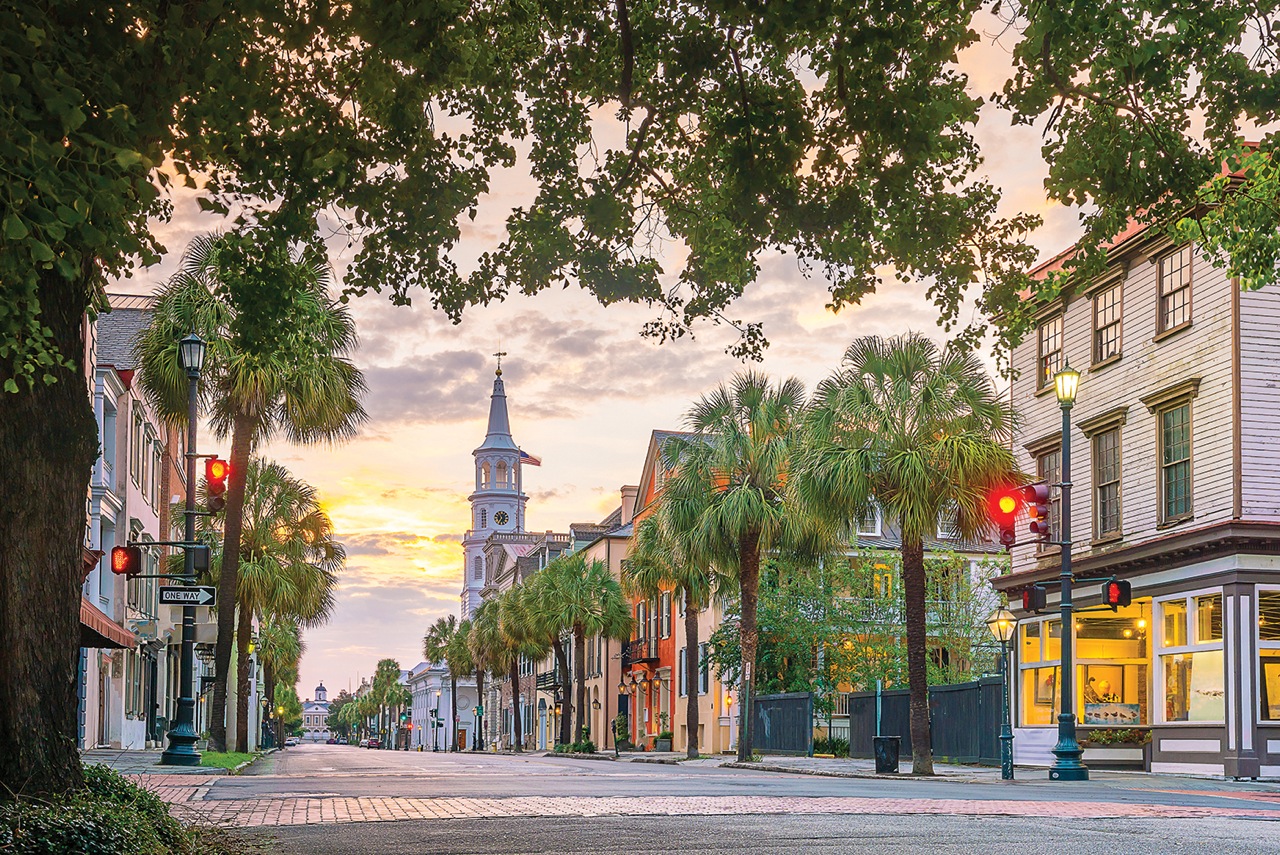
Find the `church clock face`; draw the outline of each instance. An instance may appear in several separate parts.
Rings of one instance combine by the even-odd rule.
[[[494,520],[497,525],[502,526],[506,525],[509,520],[508,514],[504,511],[498,511],[494,516]]]

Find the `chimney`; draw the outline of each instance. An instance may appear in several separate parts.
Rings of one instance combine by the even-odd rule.
[[[621,487],[620,491],[621,495],[621,524],[625,526],[633,520],[636,511],[635,504],[638,497],[639,487],[634,485],[626,485]]]

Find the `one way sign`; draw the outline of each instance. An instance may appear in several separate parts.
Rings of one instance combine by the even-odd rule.
[[[186,605],[209,606],[214,605],[216,601],[216,589],[211,586],[168,586],[159,588],[159,602],[163,605]]]

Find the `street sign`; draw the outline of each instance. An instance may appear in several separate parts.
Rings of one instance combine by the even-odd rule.
[[[214,605],[216,601],[216,589],[212,586],[167,586],[159,588],[159,603],[163,605],[185,605],[208,606]]]

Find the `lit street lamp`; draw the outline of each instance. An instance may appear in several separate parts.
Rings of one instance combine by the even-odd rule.
[[[1016,627],[1017,619],[1007,608],[1001,607],[991,614],[986,623],[993,635],[1000,643],[1000,667],[1002,706],[1000,741],[1001,773],[1002,780],[1010,780],[1014,779],[1013,764],[1013,737],[1010,720],[1008,666],[1009,644],[1013,637]]]
[[[169,730],[168,745],[160,759],[161,765],[199,766],[202,758],[196,749],[194,669],[195,621],[195,604],[183,604],[182,611],[179,687],[175,726]],[[198,388],[207,344],[193,333],[182,339],[179,345],[180,362],[188,378],[187,439],[185,456],[186,482],[184,541],[192,545],[196,538],[196,464],[197,456]],[[184,548],[184,574],[189,585],[195,583],[195,549]]]
[[[1050,769],[1049,778],[1055,781],[1075,781],[1088,780],[1088,770],[1081,760],[1083,751],[1078,743],[1074,707],[1074,624],[1072,599],[1071,536],[1071,501],[1070,412],[1076,398],[1080,376],[1068,363],[1054,377],[1055,392],[1062,411],[1060,498],[1060,603],[1062,646],[1060,691],[1061,695],[1061,711],[1058,717],[1058,741],[1052,752],[1056,758]]]

